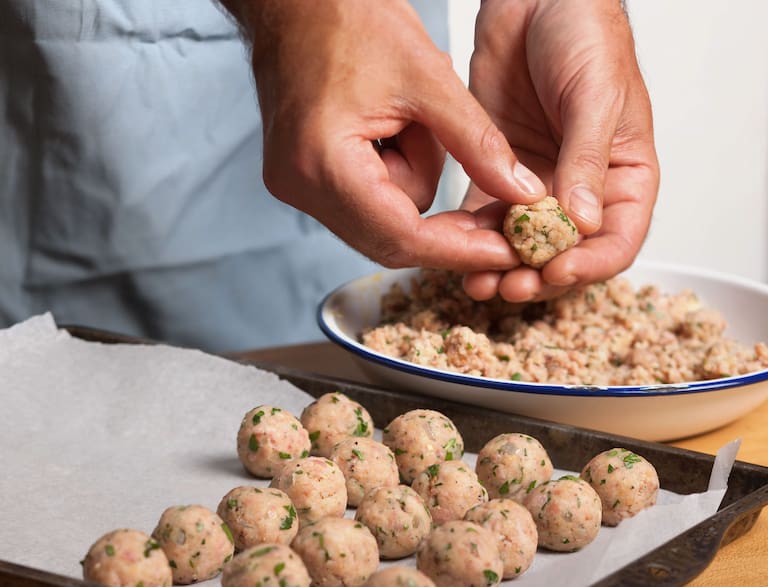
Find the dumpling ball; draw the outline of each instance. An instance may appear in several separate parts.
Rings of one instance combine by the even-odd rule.
[[[451,520],[460,520],[471,507],[488,501],[488,494],[471,467],[462,461],[443,461],[429,466],[415,478],[411,486],[423,500],[431,515],[435,525],[439,525]]]
[[[91,546],[82,563],[83,579],[109,587],[134,587],[139,584],[148,587],[171,587],[173,579],[169,562],[158,542],[143,532],[131,529],[118,529],[102,536]]]
[[[325,458],[311,456],[290,460],[271,481],[270,487],[279,489],[288,495],[294,505],[299,521],[299,528],[328,516],[341,517],[345,514],[347,502],[346,482],[342,472],[334,462]]]
[[[378,544],[379,554],[382,559],[397,559],[412,555],[432,529],[432,518],[421,497],[408,485],[399,485],[394,487],[378,487],[365,494],[355,514],[355,519],[367,526],[374,536]]]
[[[624,519],[632,517],[641,511],[655,504],[659,490],[659,479],[655,467],[643,457],[625,448],[613,448],[597,455],[584,466],[581,477],[587,481],[598,494],[602,503],[602,523],[614,527]]]
[[[288,411],[274,406],[263,405],[255,408],[246,413],[241,422],[237,436],[237,450],[240,461],[248,472],[260,478],[272,478],[289,459],[309,455],[310,445],[309,435],[296,417]]]
[[[373,420],[367,410],[360,404],[339,391],[322,395],[304,409],[300,417],[301,422],[308,432],[311,443],[311,454],[315,456],[329,457],[334,446],[341,441],[349,437],[365,438],[372,437],[374,428]]]
[[[503,433],[487,442],[479,452],[475,469],[480,480],[486,488],[491,498],[507,498],[522,502],[526,495],[533,487],[551,479],[553,471],[553,466],[547,452],[539,441],[530,435],[518,433]]]
[[[371,438],[365,438],[349,437],[338,443],[332,450],[329,458],[340,468],[345,478],[348,498],[348,506],[357,507],[366,492],[380,486],[394,486],[399,484],[399,474],[393,452],[385,445]]]
[[[495,536],[488,530],[472,522],[455,519],[434,529],[421,546],[417,554],[417,568],[433,580],[437,587],[482,586],[491,586],[500,584],[503,573],[503,564]]]
[[[188,584],[208,580],[219,574],[224,564],[230,560],[234,553],[234,540],[228,527],[216,513],[200,505],[172,506],[164,510],[152,535],[166,554],[172,570],[173,582],[177,584]]]
[[[510,207],[503,222],[503,233],[520,258],[521,262],[535,268],[541,268],[554,257],[575,245],[579,236],[576,226],[563,210],[555,197],[548,196],[537,202],[529,205],[515,204]]]
[[[379,563],[379,557],[376,540],[364,524],[348,518],[324,518],[313,524],[302,528],[292,543],[293,548],[303,560],[311,576],[313,585],[332,587],[352,587],[363,586],[371,575],[376,571]]]
[[[264,488],[252,486],[240,486],[229,491],[221,500],[217,509],[218,514],[231,530],[236,550],[241,551],[258,544],[267,543],[290,544],[298,531],[299,522],[293,503],[286,493],[276,488]]]
[[[500,552],[504,565],[503,579],[512,579],[520,576],[529,568],[532,563],[537,550],[538,536],[536,525],[529,511],[522,504],[510,499],[493,499],[486,503],[480,504],[470,509],[465,516],[465,520],[474,522],[491,531],[497,538]]]
[[[277,587],[309,587],[312,581],[302,560],[289,546],[283,544],[263,543],[252,547],[238,554],[224,567],[221,583],[223,587],[241,587],[268,586],[273,585]]]
[[[599,496],[585,480],[572,476],[564,476],[559,479],[549,481],[534,488],[526,497],[523,504],[530,512],[537,527],[539,546],[553,551],[570,552],[578,550],[591,543],[597,536],[601,525],[602,507]]]
[[[429,466],[443,461],[460,460],[465,452],[463,439],[455,425],[448,417],[437,411],[425,409],[416,409],[404,413],[392,420],[383,432],[383,441],[394,453],[401,479],[409,485],[416,476]]]
[[[365,587],[436,587],[433,581],[421,572],[414,568],[403,566],[393,566],[378,571],[372,575],[365,584]]]

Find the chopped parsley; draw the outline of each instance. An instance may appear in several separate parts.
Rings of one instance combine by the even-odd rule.
[[[483,575],[485,576],[488,586],[498,584],[499,580],[499,576],[495,571],[488,569],[483,570]]]
[[[284,517],[282,522],[280,525],[280,530],[290,530],[293,525],[293,522],[296,518],[296,510],[293,506],[293,504],[288,505],[284,505],[283,508],[289,514]]]

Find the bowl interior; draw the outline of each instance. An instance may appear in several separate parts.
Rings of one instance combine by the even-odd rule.
[[[318,308],[318,322],[329,339],[353,353],[361,367],[374,382],[400,389],[561,423],[655,441],[669,440],[705,432],[737,419],[768,398],[768,370],[741,376],[693,383],[639,386],[590,387],[499,380],[465,375],[423,366],[385,356],[364,346],[359,340],[360,332],[379,323],[381,296],[397,281],[407,290],[417,269],[378,272],[343,285],[328,295]],[[768,339],[768,286],[739,278],[708,271],[639,261],[624,274],[637,287],[653,283],[666,293],[675,293],[686,288],[693,290],[706,305],[721,311],[728,323],[727,335],[746,344]]]

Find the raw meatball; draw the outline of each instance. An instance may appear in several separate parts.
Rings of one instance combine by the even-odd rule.
[[[287,494],[293,503],[299,518],[300,528],[327,516],[342,517],[346,511],[347,501],[346,483],[342,472],[337,465],[328,459],[319,457],[306,457],[290,460],[272,480],[270,486],[279,489]]]
[[[410,486],[400,485],[395,487],[380,487],[372,490],[366,494],[358,507],[355,518],[367,526],[377,540],[380,557],[384,559],[402,558],[414,554],[422,541],[432,529],[432,518],[421,497]]]
[[[550,550],[568,552],[580,549],[592,542],[600,529],[602,508],[599,496],[586,481],[572,476],[566,476],[556,480],[550,481],[536,487],[528,495],[523,504],[530,512],[537,526],[539,546]]]
[[[300,418],[303,425],[309,433],[309,437],[311,441],[311,454],[316,456],[329,457],[334,446],[347,437],[367,438],[373,435],[374,425],[371,417],[367,410],[361,405],[340,392],[334,392],[322,395],[303,410]]]
[[[614,527],[624,519],[634,516],[640,511],[655,504],[659,489],[659,478],[653,465],[644,458],[624,448],[615,448],[596,455],[584,468],[581,477],[587,481],[598,494],[602,503],[602,523]]]
[[[379,561],[376,540],[366,526],[359,522],[346,518],[323,518],[316,523],[301,529],[292,545],[295,551],[301,556],[312,578],[312,585],[319,587],[351,587],[362,586],[377,569]]]
[[[464,451],[463,439],[453,422],[446,416],[434,410],[416,409],[405,413],[395,418],[383,431],[383,442],[394,452],[401,479],[410,484],[416,476],[430,465],[440,462],[461,459]]]
[[[553,472],[553,466],[546,451],[538,440],[526,434],[514,433],[506,433],[497,436],[485,444],[478,454],[476,466],[476,470],[479,480],[487,488],[490,498],[507,498],[522,502],[526,495],[535,486],[550,480]]]
[[[348,497],[348,505],[355,507],[359,504],[366,492],[376,487],[383,486],[394,486],[399,484],[399,474],[393,452],[385,445],[370,438],[361,438],[349,437],[338,443],[332,450],[329,458],[340,468],[345,478]]]
[[[479,481],[475,472],[464,461],[443,461],[429,466],[415,478],[411,486],[422,499],[430,512],[435,525],[439,525],[451,520],[461,520],[469,509],[474,506],[488,501],[488,493]]]
[[[241,551],[258,544],[267,543],[290,544],[298,531],[297,513],[289,496],[279,489],[242,486],[231,490],[220,501],[217,512],[232,532],[236,550]]]
[[[222,587],[248,587],[273,585],[277,587],[310,587],[310,577],[306,568],[300,557],[289,547],[283,544],[265,543],[250,548],[235,556],[233,560],[226,564],[223,570],[222,581]]]
[[[141,584],[145,587],[170,587],[173,579],[171,569],[166,555],[155,540],[143,532],[130,529],[119,529],[104,535],[91,546],[82,563],[84,579],[110,587],[134,587]]]
[[[400,566],[392,566],[374,573],[365,584],[365,587],[435,587],[434,582],[425,575],[416,569],[410,567]]]
[[[465,520],[474,522],[491,531],[497,537],[499,549],[504,565],[503,578],[510,579],[518,577],[528,569],[533,561],[538,546],[538,535],[536,525],[529,511],[522,504],[510,499],[494,499],[486,503],[478,505],[469,510],[465,516]]]
[[[297,418],[287,411],[276,407],[262,405],[251,410],[243,417],[237,436],[237,449],[239,458],[246,470],[257,477],[268,478],[276,474],[286,461],[292,458],[309,455],[310,445],[309,435]]]
[[[434,529],[422,545],[417,555],[417,568],[432,579],[438,587],[469,587],[490,586],[499,584],[503,573],[503,562],[496,541],[496,537],[488,530],[472,522],[464,521],[451,521]]]
[[[556,198],[548,196],[540,201],[530,205],[512,205],[508,211],[503,224],[503,232],[523,263],[535,268],[543,267],[552,258],[575,245],[578,239],[577,228],[560,207]]]
[[[174,584],[188,584],[206,580],[218,575],[224,564],[232,558],[234,551],[234,542],[229,528],[217,514],[200,505],[168,507],[163,513],[152,535],[159,543],[169,561],[172,571]]]

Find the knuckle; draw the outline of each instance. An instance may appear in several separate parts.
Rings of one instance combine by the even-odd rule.
[[[371,259],[388,269],[396,269],[415,266],[414,255],[397,242],[391,241],[390,242],[382,243],[375,249],[375,252]]]
[[[574,153],[571,159],[571,166],[579,171],[580,175],[585,175],[589,177],[601,177],[605,174],[608,164],[607,159],[597,146],[592,146],[582,145],[578,152]],[[600,184],[603,184],[601,179]]]
[[[504,149],[507,144],[506,139],[499,129],[490,120],[480,129],[477,143],[481,152],[487,156],[492,157]]]

